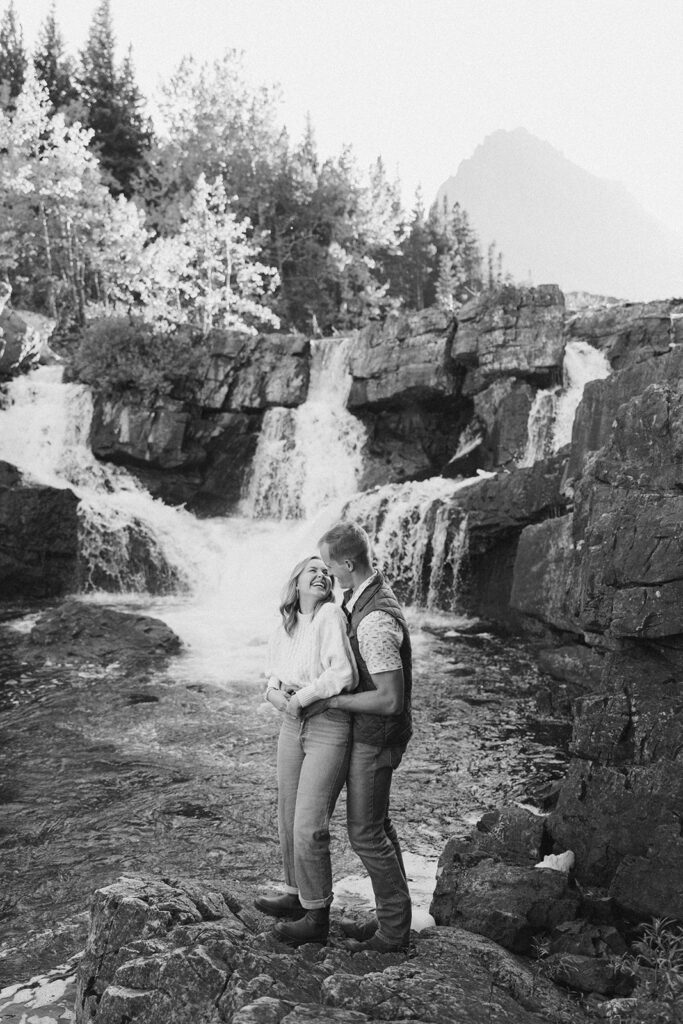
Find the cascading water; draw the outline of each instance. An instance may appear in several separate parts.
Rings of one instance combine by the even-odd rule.
[[[424,481],[384,486],[359,495],[348,502],[344,510],[347,516],[362,523],[369,534],[375,538],[374,553],[405,602],[429,608],[438,607],[452,609],[461,561],[466,550],[467,532],[467,517],[452,499],[461,491],[479,481],[479,477],[460,480],[435,477]]]
[[[45,367],[12,382],[7,391],[7,406],[0,414],[0,457],[18,466],[25,476],[43,484],[70,488],[78,495],[82,560],[87,566],[83,587],[91,592],[89,599],[132,605],[164,619],[186,642],[185,672],[192,677],[219,681],[259,677],[262,669],[263,645],[277,617],[278,592],[293,563],[316,550],[316,541],[348,501],[347,514],[363,523],[377,540],[375,554],[407,603],[450,609],[467,536],[467,520],[449,501],[456,492],[473,481],[433,480],[385,487],[356,497],[365,437],[364,427],[344,408],[351,381],[348,369],[348,338],[315,340],[308,400],[296,410],[274,408],[266,414],[241,516],[199,520],[182,508],[171,508],[152,498],[126,470],[96,461],[88,446],[92,405],[89,389],[77,384],[63,384],[59,367]],[[149,577],[135,563],[135,547],[141,536],[147,552],[138,562],[164,567],[167,597],[149,597]],[[97,593],[105,580],[107,594]]]
[[[84,568],[84,590],[103,585],[108,589],[133,592],[145,591],[149,582],[149,566],[153,566],[158,590],[189,589],[204,571],[205,555],[200,545],[190,543],[178,528],[179,519],[184,517],[190,534],[193,517],[155,501],[124,469],[99,462],[93,457],[88,441],[92,410],[90,391],[82,385],[62,383],[62,368],[57,365],[42,367],[28,375],[15,379],[7,389],[8,406],[0,415],[0,458],[16,465],[28,480],[58,488],[70,488],[79,498],[79,544]],[[135,548],[144,549],[136,555]]]
[[[536,395],[529,414],[527,447],[519,465],[526,468],[557,451],[571,440],[574,418],[586,384],[590,381],[607,377],[611,371],[610,365],[602,353],[584,341],[569,341],[566,346],[563,364],[563,385],[540,391]]]
[[[88,444],[93,403],[87,387],[62,382],[62,367],[49,366],[15,379],[8,385],[0,415],[0,458],[17,466],[28,481],[60,488],[69,488],[79,497],[79,542],[83,571],[83,587],[91,600],[132,606],[163,618],[186,642],[185,672],[190,676],[219,681],[259,677],[262,671],[263,645],[276,617],[279,589],[293,563],[315,550],[317,540],[341,505],[303,522],[284,523],[235,517],[200,520],[182,508],[172,508],[153,498],[125,469],[96,461]],[[150,598],[150,572],[157,591],[169,596]],[[354,473],[337,465],[341,480],[351,479]],[[323,425],[318,427],[321,450],[326,450]]]
[[[366,435],[362,423],[348,412],[345,406],[351,384],[348,362],[349,338],[332,337],[312,341],[312,363],[308,396],[306,402],[294,410],[277,407],[266,412],[242,510],[249,516],[285,519],[298,518],[307,519],[329,504],[345,499],[357,491],[362,465],[362,450]]]

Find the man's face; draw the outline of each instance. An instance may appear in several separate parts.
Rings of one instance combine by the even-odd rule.
[[[331,557],[328,544],[321,544],[320,549],[320,556],[327,566],[329,570],[339,583],[340,587],[344,590],[351,588],[353,584],[351,574],[352,564],[347,560],[338,561]]]

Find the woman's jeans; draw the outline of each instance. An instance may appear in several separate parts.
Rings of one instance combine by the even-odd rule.
[[[309,910],[327,907],[333,900],[329,823],[338,797],[347,776],[351,741],[350,714],[336,709],[329,709],[309,717],[293,719],[284,714],[279,736],[277,756],[278,790],[278,821],[286,887],[287,891],[298,892],[301,904]]]
[[[349,836],[352,847],[362,861],[371,879],[375,898],[378,927],[377,935],[391,946],[408,947],[411,922],[411,901],[397,833],[390,820],[389,811],[390,790],[394,769],[399,767],[405,747],[379,748],[355,741],[352,748],[347,781],[347,820]]]

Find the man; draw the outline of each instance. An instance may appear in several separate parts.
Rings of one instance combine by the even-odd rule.
[[[412,732],[411,717],[412,662],[409,632],[401,607],[382,575],[371,567],[370,541],[364,530],[354,523],[338,522],[319,541],[320,556],[346,592],[344,606],[349,622],[349,639],[358,665],[359,683],[356,692],[332,697],[329,706],[353,713],[353,741],[347,783],[347,822],[351,846],[361,859],[371,879],[376,903],[376,920],[360,927],[342,920],[342,927],[348,936],[347,946],[354,951],[394,952],[408,949],[411,918],[411,903],[398,837],[388,815],[393,771],[398,767]]]

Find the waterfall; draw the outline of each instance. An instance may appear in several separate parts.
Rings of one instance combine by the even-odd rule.
[[[528,438],[526,450],[518,464],[523,467],[530,467],[537,461],[548,456],[570,442],[575,414],[582,397],[585,385],[590,381],[607,377],[611,371],[610,364],[601,352],[584,341],[569,341],[566,346],[563,364],[563,385],[540,391],[536,395],[528,418]]]
[[[339,514],[340,505],[327,511],[319,509],[311,521],[286,523],[231,517],[200,520],[182,508],[173,508],[152,497],[126,469],[96,460],[88,446],[93,403],[88,388],[75,383],[63,384],[61,367],[49,365],[13,380],[5,389],[0,408],[0,458],[18,467],[27,482],[71,489],[79,499],[79,545],[84,599],[114,603],[160,617],[175,630],[187,646],[181,669],[188,678],[224,684],[229,680],[257,680],[262,676],[265,641],[276,620],[279,592],[293,564],[316,549],[316,540]]]
[[[419,482],[388,485],[363,493],[351,499],[344,508],[345,515],[361,523],[374,540],[374,556],[404,602],[431,608],[453,609],[460,565],[467,546],[467,518],[453,499],[457,493],[479,481],[479,477],[462,480],[435,477]]]
[[[79,384],[62,382],[62,366],[44,366],[8,384],[6,407],[0,413],[0,458],[17,466],[27,480],[58,488],[70,488],[79,499],[79,547],[83,572],[82,586],[84,590],[101,589],[131,592],[189,590],[209,571],[211,555],[205,548],[205,536],[190,513],[168,507],[152,497],[125,469],[96,461],[88,443],[93,408],[89,388]]]
[[[362,467],[362,449],[366,438],[364,426],[345,407],[351,384],[348,362],[349,338],[332,337],[312,341],[311,378],[306,402],[296,409],[274,408],[266,412],[243,503],[244,515],[285,519],[307,519],[331,503],[346,499],[357,490]]]

